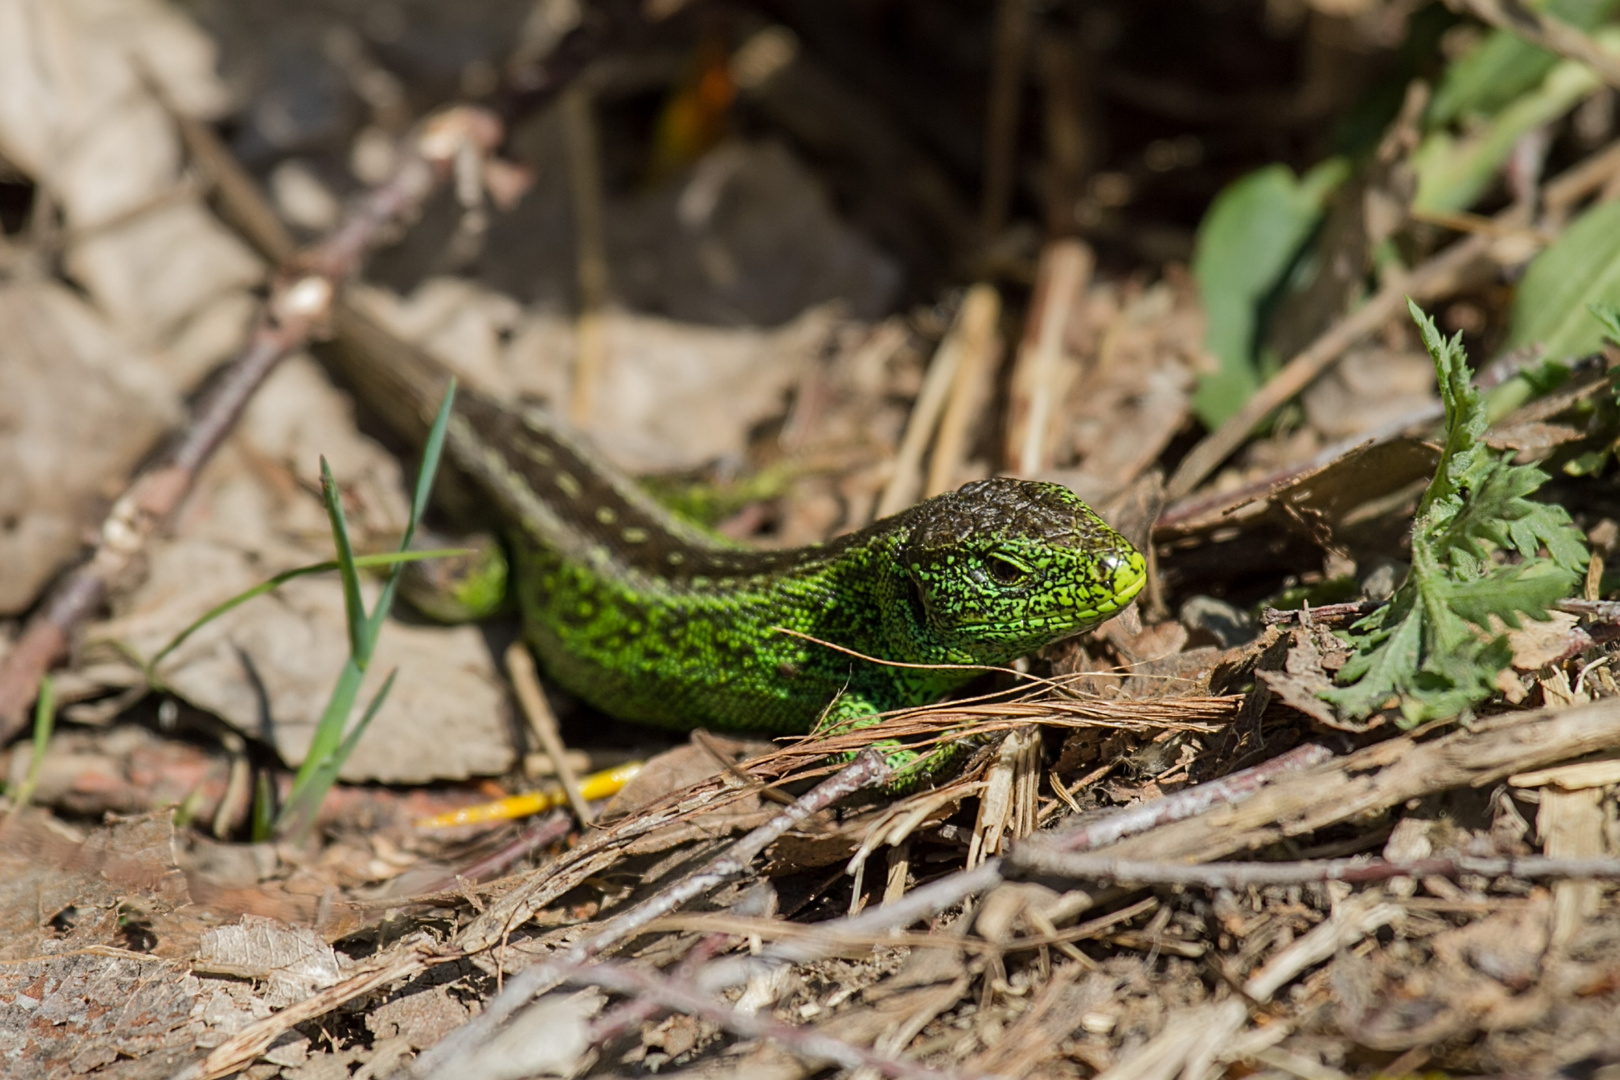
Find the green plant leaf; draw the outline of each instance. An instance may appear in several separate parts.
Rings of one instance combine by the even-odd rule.
[[[1620,344],[1620,305],[1605,301],[1597,301],[1588,305],[1588,310],[1598,320],[1602,330],[1603,337],[1613,343]]]
[[[1595,351],[1610,330],[1601,313],[1620,303],[1620,203],[1611,202],[1592,208],[1571,223],[1553,244],[1539,254],[1531,263],[1515,295],[1506,349],[1539,344],[1550,358],[1558,359],[1577,357]]]
[[[1256,357],[1262,305],[1281,285],[1321,217],[1324,201],[1347,175],[1348,165],[1335,157],[1298,179],[1286,165],[1270,165],[1232,182],[1216,197],[1200,225],[1192,268],[1207,319],[1205,347],[1219,362],[1218,371],[1201,377],[1192,401],[1201,422],[1212,429],[1241,408],[1261,382]]]
[[[337,553],[336,559],[343,589],[347,626],[349,631],[351,656],[356,659],[362,671],[369,660],[370,648],[364,634],[366,620],[360,580],[341,502],[341,496],[326,460],[323,455],[320,460],[321,490],[329,518]]]
[[[1444,130],[1434,131],[1425,138],[1412,158],[1418,181],[1413,203],[1414,211],[1457,212],[1472,206],[1492,185],[1520,139],[1532,130],[1555,121],[1601,87],[1601,82],[1586,66],[1566,60],[1553,67],[1537,88],[1515,99],[1489,120],[1461,137]],[[1613,48],[1614,35],[1603,35],[1605,46]]]
[[[1474,49],[1447,65],[1425,117],[1431,126],[1444,125],[1466,114],[1493,114],[1537,85],[1557,63],[1557,57],[1507,31],[1491,30]],[[1533,0],[1525,5],[1581,29],[1591,29],[1607,19],[1620,5],[1616,0]]]
[[[1395,702],[1404,727],[1459,714],[1493,694],[1496,676],[1512,659],[1505,635],[1496,632],[1497,623],[1518,628],[1524,618],[1546,619],[1549,607],[1572,592],[1588,559],[1583,538],[1563,508],[1530,499],[1548,477],[1534,465],[1517,465],[1485,445],[1486,413],[1483,398],[1473,385],[1459,335],[1447,340],[1415,304],[1408,305],[1434,363],[1445,411],[1445,440],[1441,460],[1414,517],[1411,572],[1390,601],[1352,626],[1343,636],[1354,649],[1335,686],[1321,695],[1348,718],[1361,719]]]

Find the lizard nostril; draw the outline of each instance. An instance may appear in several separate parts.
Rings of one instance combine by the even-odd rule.
[[[1139,591],[1145,581],[1146,573],[1145,561],[1134,551],[1116,551],[1104,552],[1097,557],[1097,579],[1115,592],[1123,601],[1127,601]]]

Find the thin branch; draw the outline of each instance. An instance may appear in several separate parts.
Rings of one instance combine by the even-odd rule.
[[[622,1036],[672,1006],[655,996],[638,996],[624,1002],[596,1018],[587,1029],[586,1041],[589,1046],[599,1046]],[[705,934],[681,960],[671,978],[683,982],[695,976],[699,969],[737,940],[734,934],[722,932]]]
[[[893,771],[883,757],[874,750],[867,750],[830,779],[817,786],[764,825],[745,836],[702,869],[621,914],[605,921],[594,935],[578,943],[556,959],[533,964],[514,975],[479,1015],[423,1053],[413,1067],[412,1075],[423,1078],[456,1074],[464,1063],[495,1030],[533,998],[559,984],[563,970],[590,960],[645,928],[648,923],[728,881],[744,876],[756,857],[789,830],[851,794],[886,783]]]
[[[591,985],[652,1002],[709,1020],[744,1038],[768,1038],[808,1060],[826,1060],[847,1069],[869,1068],[897,1080],[945,1080],[957,1074],[933,1070],[906,1059],[850,1043],[810,1028],[793,1026],[758,1013],[746,1012],[710,995],[691,982],[627,964],[607,961],[587,966],[576,965],[559,969],[563,981],[579,985]]]
[[[1111,813],[1079,827],[1033,838],[1019,846],[1051,851],[1080,851],[1111,843],[1212,809],[1241,803],[1283,775],[1322,763],[1333,756],[1320,746],[1306,745],[1240,772]],[[765,946],[762,957],[801,962],[824,958],[841,948],[841,940],[897,930],[937,915],[970,897],[1005,881],[1002,859],[993,859],[971,870],[955,873],[912,890],[901,899],[850,917],[818,924],[812,936]]]
[[[1480,233],[1460,240],[1409,273],[1395,275],[1378,293],[1355,311],[1333,324],[1259,389],[1236,414],[1192,448],[1166,485],[1166,498],[1173,502],[1184,498],[1226,460],[1267,416],[1305,389],[1339,359],[1349,347],[1404,310],[1408,296],[1423,303],[1450,287],[1464,269],[1489,256],[1492,238]]]
[[[1022,846],[1038,845],[1052,851],[1079,852],[1109,845],[1127,837],[1203,813],[1217,806],[1237,804],[1252,796],[1262,787],[1290,772],[1324,763],[1334,756],[1330,750],[1317,744],[1305,744],[1255,766],[1105,815],[1094,821],[1033,838]]]
[[[526,643],[522,639],[512,642],[504,657],[513,687],[531,731],[552,763],[556,775],[563,788],[571,808],[582,826],[588,827],[594,823],[594,816],[583,794],[578,776],[569,761],[556,719],[542,691],[534,664]]]
[[[92,556],[60,582],[31,619],[15,646],[0,662],[0,745],[8,742],[21,730],[44,673],[67,655],[75,631],[101,608],[112,588],[132,572],[144,550],[190,492],[201,469],[233,429],[254,392],[284,356],[308,342],[326,327],[339,286],[357,271],[365,254],[382,241],[394,224],[415,214],[449,173],[455,158],[469,150],[485,158],[501,139],[502,127],[488,112],[458,106],[431,117],[408,143],[395,176],[360,199],[333,232],[304,255],[293,258],[276,278],[257,325],[244,349],[220,374],[193,410],[190,420],[153,464],[138,474],[103,522]]]
[[[1620,879],[1620,857],[1566,858],[1542,856],[1496,857],[1436,857],[1400,863],[1384,860],[1342,859],[1292,862],[1241,862],[1190,864],[1163,861],[1118,859],[1113,857],[1042,850],[1038,844],[1022,844],[1006,856],[1008,869],[1021,874],[1072,881],[1103,881],[1131,885],[1191,887],[1234,890],[1265,886],[1305,884],[1335,881],[1366,883],[1402,878],[1482,876],[1519,878],[1523,880]]]

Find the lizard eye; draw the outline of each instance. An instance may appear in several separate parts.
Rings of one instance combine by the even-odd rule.
[[[1023,564],[1001,555],[991,554],[986,556],[984,561],[986,569],[992,579],[999,584],[1006,586],[1018,585],[1026,579],[1030,572]]]

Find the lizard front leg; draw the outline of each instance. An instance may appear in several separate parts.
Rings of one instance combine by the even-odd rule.
[[[970,735],[951,732],[946,741],[925,749],[914,749],[893,738],[875,740],[869,745],[880,751],[893,771],[891,778],[884,786],[885,793],[902,796],[916,790],[959,767],[980,741]],[[867,696],[858,692],[845,691],[829,706],[812,732],[812,736],[829,736],[873,726],[881,722],[883,710]],[[854,753],[839,755],[841,761],[851,760]]]

